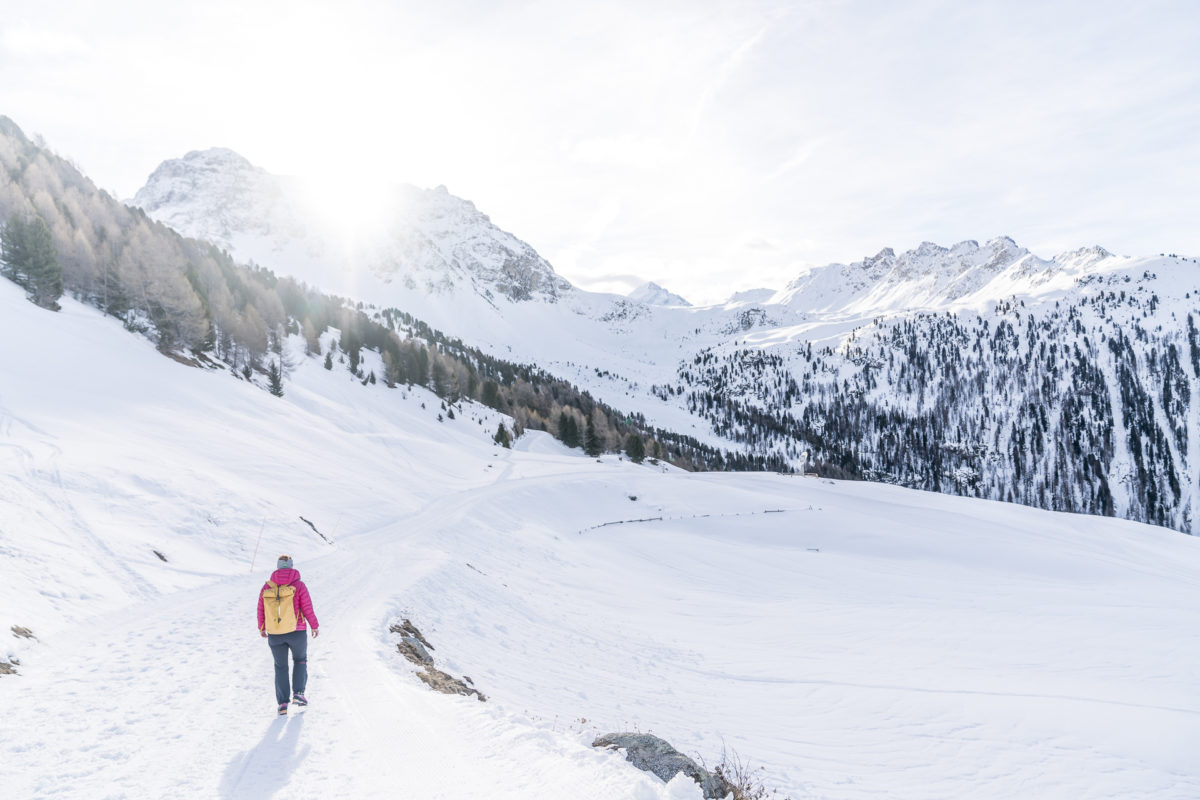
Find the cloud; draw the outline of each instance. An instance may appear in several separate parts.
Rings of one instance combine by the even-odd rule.
[[[693,112],[688,136],[689,140],[695,137],[701,125],[702,120],[717,96],[730,82],[732,77],[748,56],[759,44],[768,33],[770,26],[765,24],[753,34],[738,44],[717,66],[714,77],[705,88]]]
[[[592,138],[576,142],[570,149],[571,157],[579,162],[607,166],[632,167],[644,170],[660,169],[671,164],[678,163],[681,159],[679,148],[670,146],[664,140],[639,138],[629,134],[614,137]]]
[[[828,142],[829,137],[822,136],[801,143],[795,147],[790,157],[779,165],[776,169],[766,176],[764,182],[775,180],[793,170],[803,166],[809,162],[823,145]]]
[[[752,251],[765,252],[777,252],[780,248],[776,243],[764,238],[757,238],[747,241],[744,245],[745,249]]]
[[[59,58],[67,56],[82,55],[89,53],[91,48],[81,36],[69,32],[26,26],[19,26],[7,29],[0,36],[0,47],[11,54],[26,58]]]

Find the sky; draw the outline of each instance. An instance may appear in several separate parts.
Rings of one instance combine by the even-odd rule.
[[[270,172],[323,179],[350,203],[368,202],[381,182],[445,187],[536,248],[563,276],[585,289],[625,292],[650,279],[696,303],[717,302],[738,289],[780,288],[810,265],[858,260],[882,249],[1008,236],[1042,256],[1097,243],[1125,255],[1200,254],[1200,4],[1193,0],[1000,2],[951,0],[744,2],[345,2],[162,3],[155,0],[46,0],[6,9],[0,20],[0,110],[118,197],[130,198],[161,161],[211,146],[229,147]]]

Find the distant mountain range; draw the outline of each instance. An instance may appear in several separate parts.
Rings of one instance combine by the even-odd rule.
[[[782,289],[742,292],[721,305],[697,308],[653,283],[625,297],[584,292],[564,280],[526,244],[497,228],[471,204],[444,191],[397,187],[391,215],[366,243],[338,240],[304,209],[294,180],[270,176],[230,152],[218,149],[163,163],[134,199],[150,214],[187,234],[218,241],[235,255],[382,307],[398,306],[486,350],[534,363],[654,422],[720,446],[734,443],[787,467],[1091,513],[1120,515],[1191,531],[1200,494],[1200,347],[1193,312],[1200,289],[1200,267],[1178,257],[1118,257],[1095,245],[1043,259],[1006,237],[945,247],[927,242],[898,254],[890,248],[857,262],[808,268]],[[370,269],[347,273],[347,251]]]

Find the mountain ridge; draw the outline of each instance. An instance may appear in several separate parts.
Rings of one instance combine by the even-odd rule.
[[[306,207],[302,198],[313,190],[300,178],[272,175],[228,148],[210,148],[161,162],[131,201],[153,217],[190,236],[213,241],[243,260],[279,268],[313,285],[341,293],[348,287],[328,277],[346,271],[347,253],[364,260],[383,282],[400,282],[431,293],[469,284],[488,299],[498,294],[512,299],[556,301],[576,289],[527,243],[499,229],[472,202],[450,194],[444,186],[425,190],[402,183],[379,195],[388,205],[389,218],[376,223],[392,230],[356,243],[334,242],[338,235],[319,222],[317,209]],[[898,255],[891,246],[851,264],[838,262],[807,268],[767,300],[755,289],[752,302],[765,305],[782,305],[801,312],[848,309],[870,313],[947,305],[977,292],[1010,268],[1023,279],[1005,287],[1008,294],[1032,291],[1058,274],[1065,257],[1078,272],[1085,257],[1092,263],[1114,256],[1099,246],[1083,247],[1044,260],[1006,236],[997,236],[983,244],[968,239],[947,247],[927,241]],[[630,293],[630,299],[648,306],[691,306],[684,298],[649,281]],[[747,300],[736,293],[722,306]]]

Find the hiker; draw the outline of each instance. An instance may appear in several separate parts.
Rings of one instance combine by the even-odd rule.
[[[259,593],[257,609],[258,628],[262,637],[267,638],[274,661],[276,695],[279,715],[287,715],[289,688],[292,702],[301,706],[308,705],[304,693],[307,680],[307,630],[310,625],[313,637],[317,637],[319,625],[307,587],[300,579],[300,573],[294,569],[292,558],[287,554],[279,556],[276,569]],[[294,664],[290,688],[288,671],[288,653],[290,649]]]

